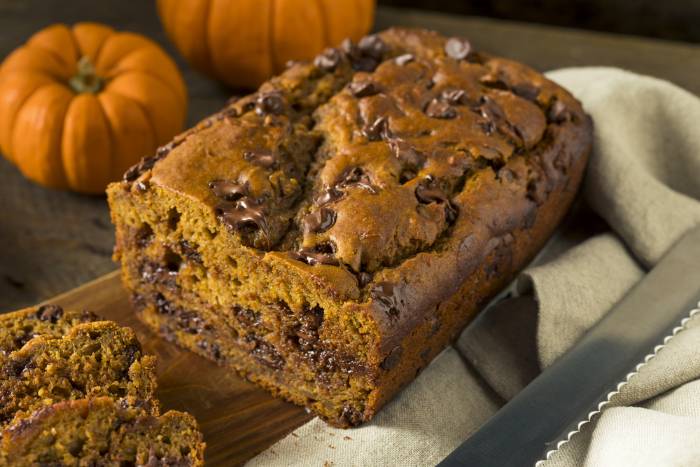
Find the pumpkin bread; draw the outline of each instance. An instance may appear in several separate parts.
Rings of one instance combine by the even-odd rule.
[[[160,416],[155,415],[141,408],[122,406],[109,397],[64,401],[42,408],[29,417],[19,421],[4,431],[0,451],[0,465],[40,465],[63,466],[83,465],[120,466],[132,465],[153,466],[203,466],[204,442],[193,418],[185,413],[170,411]]]
[[[44,406],[60,401],[99,396],[110,396],[127,405],[141,405],[157,413],[159,404],[153,399],[156,385],[155,374],[155,357],[144,355],[133,331],[109,321],[99,321],[90,323],[77,324],[62,337],[42,335],[33,338],[20,349],[0,358],[0,426],[9,424],[14,418],[21,418]]]
[[[107,188],[116,235],[115,258],[121,261],[124,282],[139,317],[166,338],[237,371],[274,394],[307,407],[335,426],[354,426],[368,420],[443,349],[487,301],[513,278],[547,240],[575,197],[591,147],[592,123],[573,95],[525,65],[472,50],[468,40],[421,30],[391,29],[323,52],[311,63],[296,63],[252,94],[237,100],[128,170],[123,181]]]
[[[0,357],[19,349],[31,339],[40,335],[54,337],[59,337],[64,335],[76,324],[95,321],[99,318],[91,311],[83,311],[65,310],[61,307],[56,305],[43,305],[38,307],[34,307],[0,315]]]
[[[132,330],[108,321],[100,321],[92,312],[67,310],[55,305],[44,305],[0,315],[0,428],[3,438],[0,445],[0,465],[132,465],[138,461],[139,465],[202,465],[204,443],[193,418],[188,414],[171,411],[159,417],[159,405],[155,395],[155,357],[144,355]]]

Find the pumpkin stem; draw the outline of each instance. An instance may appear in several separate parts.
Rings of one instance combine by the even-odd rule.
[[[104,80],[96,74],[94,66],[87,55],[80,58],[77,64],[77,72],[69,81],[70,87],[77,93],[90,93],[94,94],[99,92],[102,88]]]

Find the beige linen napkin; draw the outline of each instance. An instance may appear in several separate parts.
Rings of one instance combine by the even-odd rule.
[[[681,235],[700,220],[700,99],[666,82],[611,68],[579,68],[554,71],[547,75],[575,93],[595,121],[595,148],[584,185],[584,200],[570,223],[550,244],[546,254],[520,276],[513,291],[519,296],[500,303],[494,310],[468,328],[454,346],[443,353],[368,425],[352,430],[333,429],[316,418],[250,461],[249,465],[296,466],[424,466],[438,463],[541,371],[563,353],[626,293]],[[700,465],[700,314],[633,378],[594,424],[589,424],[545,464],[549,466],[685,466]]]

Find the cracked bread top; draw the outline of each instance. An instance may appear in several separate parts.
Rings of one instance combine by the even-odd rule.
[[[315,268],[316,274],[338,277],[330,268],[342,268],[355,291],[371,284],[370,293],[378,303],[396,300],[392,291],[384,289],[409,277],[420,287],[439,268],[443,281],[459,283],[467,264],[473,263],[472,251],[486,248],[489,239],[498,238],[517,227],[528,226],[551,192],[568,184],[569,171],[587,157],[591,142],[591,123],[578,102],[568,92],[525,65],[472,50],[468,41],[422,30],[392,29],[362,39],[357,45],[346,40],[339,48],[326,50],[311,63],[294,63],[281,75],[262,85],[258,92],[235,101],[130,170],[125,176],[126,189],[143,192],[153,183],[209,205],[218,220],[245,246]],[[436,254],[433,263],[445,262],[431,270],[430,260],[420,260],[426,254]],[[417,261],[426,274],[417,274]]]

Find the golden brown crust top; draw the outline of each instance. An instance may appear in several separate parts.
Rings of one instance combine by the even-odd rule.
[[[265,251],[285,252],[291,261],[299,261],[318,268],[341,266],[361,288],[378,276],[404,275],[394,267],[401,265],[408,272],[420,253],[435,253],[435,264],[442,253],[450,251],[448,262],[469,260],[462,251],[464,242],[474,237],[486,205],[504,209],[505,228],[487,225],[482,238],[501,235],[513,226],[527,223],[552,190],[566,182],[568,169],[587,153],[591,137],[590,121],[577,101],[568,92],[525,65],[472,51],[467,41],[421,30],[390,29],[354,44],[347,42],[320,55],[312,64],[297,64],[262,86],[258,92],[237,101],[166,147],[158,159],[147,161],[127,175],[129,190],[146,190],[151,183],[203,201],[243,244]],[[462,267],[450,266],[445,274],[458,275]],[[517,199],[509,208],[501,202]],[[470,246],[484,248],[480,241]]]

